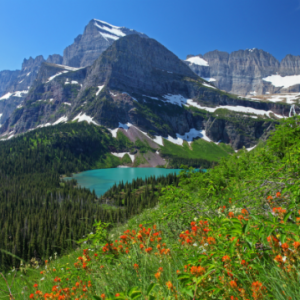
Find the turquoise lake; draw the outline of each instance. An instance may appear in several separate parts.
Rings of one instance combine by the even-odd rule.
[[[116,183],[117,184],[123,180],[124,183],[128,182],[130,183],[133,179],[140,178],[144,179],[147,177],[154,176],[158,177],[161,176],[165,176],[171,173],[179,174],[180,169],[173,169],[151,168],[113,168],[109,169],[100,169],[87,171],[79,173],[70,178],[64,178],[68,180],[73,178],[76,179],[79,185],[86,188],[90,189],[91,191],[95,190],[96,195],[99,196],[103,195],[110,188]]]

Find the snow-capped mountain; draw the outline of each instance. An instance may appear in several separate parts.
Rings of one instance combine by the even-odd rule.
[[[101,54],[91,66],[83,68],[70,67],[58,64],[43,63],[37,77],[22,106],[16,110],[0,129],[3,138],[9,138],[17,134],[45,126],[51,126],[64,122],[83,121],[107,127],[115,137],[120,126],[128,137],[134,139],[134,135],[138,133],[152,139],[154,143],[163,144],[164,138],[176,144],[182,145],[184,140],[192,142],[193,138],[202,138],[208,141],[229,143],[236,149],[243,147],[253,147],[260,138],[265,139],[279,118],[289,115],[290,107],[279,103],[270,103],[241,99],[221,91],[199,77],[183,62],[174,54],[155,40],[137,35],[128,35],[115,40],[111,46]]]
[[[137,34],[141,36],[146,38],[147,36],[134,30],[125,27],[121,27],[115,26],[106,22],[94,19],[89,22],[89,24],[85,28],[84,33],[76,37],[73,44],[69,46],[64,50],[63,59],[63,65],[66,65],[74,67],[85,67],[91,65],[98,58],[100,54],[104,51],[115,41],[122,37],[132,34]]]
[[[66,48],[63,55],[55,54],[49,56],[46,61],[49,63],[69,66],[74,67],[85,67],[93,64],[93,63],[99,56],[103,52],[115,41],[124,36],[132,34],[137,34],[147,39],[146,35],[125,27],[120,27],[112,25],[106,22],[95,19],[93,18],[85,28],[84,33],[75,38],[74,43]],[[23,101],[31,86],[35,80],[41,65],[45,60],[42,55],[35,58],[24,59],[21,70],[11,71],[0,71],[0,125],[3,124],[6,120],[17,107],[21,107]]]

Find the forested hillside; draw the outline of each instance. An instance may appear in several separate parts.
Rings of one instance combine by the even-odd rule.
[[[0,237],[0,269],[14,266],[18,267],[20,263],[19,257],[27,262],[32,258],[41,260],[55,253],[64,253],[77,246],[76,241],[91,231],[95,220],[109,221],[113,224],[124,221],[131,216],[147,207],[151,207],[156,204],[158,193],[157,186],[169,184],[176,180],[176,176],[169,176],[167,180],[151,178],[146,182],[141,180],[133,183],[133,188],[127,183],[122,189],[126,195],[124,204],[120,202],[121,195],[118,203],[111,202],[111,206],[102,206],[102,199],[97,199],[96,195],[87,189],[76,187],[76,180],[62,181],[60,175],[91,169],[100,168],[115,167],[121,163],[120,159],[110,154],[111,151],[129,151],[133,145],[120,133],[117,139],[112,138],[110,133],[105,128],[82,123],[75,123],[40,129],[1,143],[0,152]],[[130,191],[137,187],[142,187],[137,200],[134,193]]]

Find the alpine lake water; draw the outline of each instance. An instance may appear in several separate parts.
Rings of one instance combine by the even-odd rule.
[[[115,184],[122,182],[127,183],[125,182],[131,183],[133,179],[140,178],[144,179],[153,176],[158,177],[167,175],[173,173],[179,174],[182,169],[174,169],[152,168],[111,168],[109,169],[99,169],[87,171],[76,174],[71,177],[63,178],[66,180],[74,179],[77,180],[79,186],[90,189],[91,191],[95,190],[95,192],[98,197],[102,195],[107,191]]]

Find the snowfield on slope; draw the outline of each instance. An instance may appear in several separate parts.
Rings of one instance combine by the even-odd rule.
[[[208,62],[202,58],[198,56],[194,56],[196,57],[191,57],[185,60],[188,62],[201,66],[209,66]]]
[[[122,158],[123,158],[125,154],[128,154],[132,162],[134,162],[135,158],[135,155],[130,154],[129,152],[125,152],[119,153],[111,152],[111,154],[117,157]]]
[[[272,75],[262,79],[265,81],[270,82],[271,82],[272,85],[276,87],[280,87],[287,88],[294,85],[299,84],[300,84],[300,75],[295,75],[282,77],[281,75]]]

